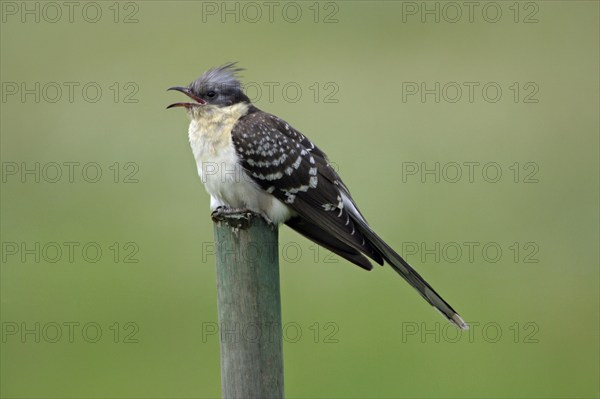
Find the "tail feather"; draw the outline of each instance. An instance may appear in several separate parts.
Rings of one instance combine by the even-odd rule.
[[[452,323],[461,329],[465,330],[470,327],[459,315],[409,264],[374,232],[370,228],[361,225],[361,232],[371,245],[381,252],[382,257],[394,270],[419,292],[421,296],[448,319]]]
[[[366,270],[372,270],[373,267],[369,261],[361,252],[339,240],[334,236],[322,229],[317,225],[311,223],[298,217],[287,220],[286,225],[293,229],[297,232],[316,243],[333,252]]]

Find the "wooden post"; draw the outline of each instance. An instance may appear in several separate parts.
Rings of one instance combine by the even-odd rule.
[[[278,227],[268,225],[262,217],[250,212],[243,212],[231,214],[216,214],[213,218],[215,225],[214,229],[217,252],[216,273],[217,277],[218,311],[220,338],[221,380],[223,398],[284,398],[281,313],[278,250]]]

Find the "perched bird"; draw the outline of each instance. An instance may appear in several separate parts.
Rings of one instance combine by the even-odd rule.
[[[409,264],[373,231],[359,210],[348,189],[329,162],[326,154],[305,136],[285,121],[254,106],[244,92],[237,75],[242,69],[232,62],[209,70],[186,87],[172,87],[168,89],[182,92],[193,101],[170,104],[167,108],[185,107],[190,120],[188,135],[200,176],[211,198],[210,205],[213,212],[227,212],[233,210],[246,209],[262,215],[267,221],[276,224],[284,223],[302,235],[366,270],[373,269],[367,257],[381,265],[386,262],[451,322],[463,330],[469,327],[457,313]]]

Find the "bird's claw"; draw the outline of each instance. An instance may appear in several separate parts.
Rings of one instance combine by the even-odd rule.
[[[211,214],[211,218],[215,223],[219,223],[224,221],[232,227],[237,228],[244,228],[248,226],[250,221],[253,214],[251,210],[244,208],[231,208],[223,206],[218,206]]]
[[[225,221],[234,228],[244,228],[248,226],[251,219],[255,212],[246,208],[232,208],[225,206],[219,206],[211,212],[211,218],[215,223],[219,223]],[[267,224],[272,228],[276,227],[275,223],[265,214],[261,213],[260,215]]]

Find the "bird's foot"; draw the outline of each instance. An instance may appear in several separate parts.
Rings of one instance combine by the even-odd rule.
[[[234,228],[246,228],[249,224],[255,212],[246,208],[232,208],[225,206],[219,206],[211,212],[211,219],[216,223],[220,223],[224,221]],[[273,222],[266,214],[260,213],[260,215],[263,219],[272,229],[277,227]]]
[[[225,221],[233,227],[241,227],[249,222],[252,217],[253,212],[249,209],[241,208],[231,208],[224,206],[218,206],[215,210],[211,212],[210,216],[214,223],[220,223]]]

